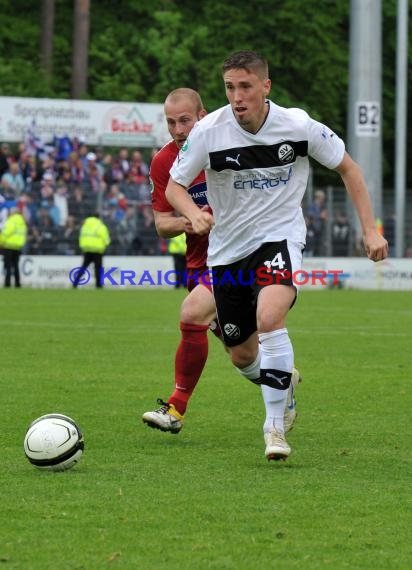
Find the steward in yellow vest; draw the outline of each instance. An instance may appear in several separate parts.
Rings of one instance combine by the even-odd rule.
[[[21,287],[20,283],[19,260],[21,252],[27,241],[27,225],[21,213],[17,211],[12,211],[5,221],[4,226],[0,235],[0,246],[3,250],[5,275],[5,287],[11,287],[11,276],[14,275],[15,287]]]
[[[92,263],[94,263],[96,288],[102,288],[101,276],[103,259],[103,255],[110,242],[110,236],[108,228],[100,219],[98,214],[85,219],[80,230],[79,241],[79,245],[84,255],[83,263],[73,281],[73,287],[75,288],[80,284],[86,284],[90,278],[90,274],[86,271],[88,266]]]
[[[103,254],[110,243],[110,238],[108,228],[97,216],[92,216],[85,219],[80,230],[79,243],[80,249],[84,252],[100,253]]]
[[[175,288],[184,287],[186,286],[184,277],[184,273],[186,268],[186,235],[187,234],[183,233],[179,235],[171,238],[170,237],[168,245],[168,250],[174,261],[174,269],[176,274],[174,278],[175,284]]]
[[[186,248],[187,250],[186,241],[186,235],[187,234],[183,233],[177,236],[176,236],[169,239],[168,250],[171,255],[177,254],[184,255],[186,254]]]

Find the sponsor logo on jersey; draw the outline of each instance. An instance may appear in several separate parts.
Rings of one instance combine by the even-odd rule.
[[[188,188],[188,192],[194,201],[199,207],[203,206],[208,205],[207,196],[207,189],[206,182],[200,182]]]
[[[286,172],[282,173],[269,177],[258,177],[252,174],[248,176],[241,176],[234,180],[234,189],[239,190],[263,190],[275,188],[281,184],[286,185],[290,179],[293,173],[292,165]]]

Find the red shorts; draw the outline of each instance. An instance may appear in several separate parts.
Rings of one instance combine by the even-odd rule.
[[[204,286],[212,292],[212,286],[210,282],[209,274],[209,270],[206,265],[199,268],[188,268],[186,271],[186,279],[187,289],[189,292],[193,290],[199,284]]]

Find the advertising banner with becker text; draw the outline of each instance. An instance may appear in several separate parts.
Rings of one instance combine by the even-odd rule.
[[[45,142],[51,141],[54,136],[60,137],[65,136],[81,138],[89,145],[155,147],[162,147],[169,139],[162,104],[103,101],[92,101],[11,97],[0,97],[0,141],[9,142],[22,142],[28,129],[34,126],[35,133]]]

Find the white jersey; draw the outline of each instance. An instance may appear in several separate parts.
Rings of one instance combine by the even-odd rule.
[[[256,250],[265,242],[287,240],[305,244],[306,226],[301,208],[301,203],[306,190],[309,173],[309,155],[328,168],[333,169],[343,160],[345,147],[343,141],[326,126],[314,120],[302,109],[287,109],[268,101],[269,112],[263,125],[256,134],[249,133],[238,124],[229,105],[211,113],[196,123],[173,165],[170,173],[173,180],[187,187],[200,170],[205,169],[209,202],[216,222],[209,236],[208,266],[224,265],[240,260]]]

